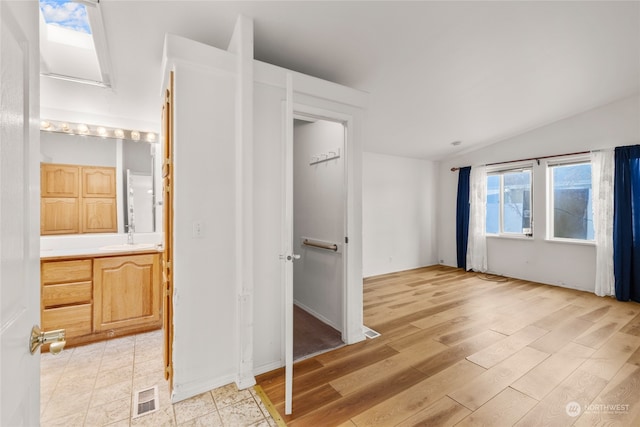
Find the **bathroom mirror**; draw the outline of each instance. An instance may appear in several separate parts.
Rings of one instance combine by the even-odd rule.
[[[158,144],[140,140],[136,141],[127,139],[105,138],[95,136],[68,134],[57,132],[41,131],[41,162],[77,165],[106,166],[116,168],[116,191],[118,227],[118,233],[127,233],[129,223],[134,220],[134,233],[148,233],[156,231],[156,214],[159,209],[156,197],[155,161],[154,157]]]

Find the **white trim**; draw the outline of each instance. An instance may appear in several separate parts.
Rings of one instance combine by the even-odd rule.
[[[302,303],[295,299],[293,303],[301,309],[310,314],[319,320],[337,330],[342,333],[341,327],[330,320],[324,316]]]
[[[362,271],[356,271],[355,259],[352,253],[354,246],[360,244],[357,240],[352,238],[349,243],[343,245],[343,326],[336,328],[342,332],[342,339],[347,344],[353,344],[366,339],[362,329],[363,325],[362,314]],[[354,119],[352,115],[316,107],[296,102],[293,107],[294,113],[309,117],[342,123],[345,129],[344,148],[344,165],[345,169],[344,198],[345,202],[344,225],[344,236],[348,238],[355,225],[355,216],[353,198],[355,193],[353,172],[356,167],[353,163],[354,143]],[[354,292],[358,285],[360,292]]]
[[[533,236],[529,236],[522,234],[515,234],[517,233],[509,234],[504,233],[502,234],[487,234],[486,237],[489,238],[505,239],[516,240],[529,241],[533,242],[534,240]]]
[[[591,158],[590,154],[582,154],[578,155],[565,157],[545,161],[545,183],[546,211],[545,215],[546,221],[546,232],[545,241],[552,242],[559,242],[575,244],[591,245],[595,245],[595,240],[563,238],[555,237],[554,216],[554,191],[553,168],[557,167],[578,165],[583,164],[587,164],[591,165]],[[589,182],[591,191],[592,189],[592,182]]]
[[[171,396],[171,403],[176,403],[181,401],[217,388],[223,386],[233,383],[236,377],[236,373],[230,373],[212,380],[208,380],[204,381],[200,379],[195,381],[184,383],[177,385],[174,382],[174,387]]]
[[[281,360],[277,360],[279,361],[272,362],[262,365],[255,367],[253,372],[255,376],[281,368],[283,365],[283,361]]]
[[[579,239],[556,238],[547,238],[543,241],[556,244],[560,243],[561,244],[580,245],[587,246],[591,246],[595,247],[596,245],[595,240]]]
[[[535,162],[533,161],[522,161],[520,162],[506,163],[487,166],[486,165],[487,175],[496,174],[522,169],[533,169]]]

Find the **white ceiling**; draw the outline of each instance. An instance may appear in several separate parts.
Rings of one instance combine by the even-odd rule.
[[[256,59],[366,91],[371,95],[365,126],[365,151],[428,159],[437,159],[508,138],[531,129],[640,92],[640,2],[584,1],[538,2],[453,2],[345,1],[306,2],[130,1],[100,0],[112,65],[113,90],[42,78],[41,86],[43,113],[51,118],[95,123],[148,130],[159,130],[162,47],[165,33],[173,33],[221,48],[227,47],[238,13],[254,18]],[[456,148],[450,143],[458,140],[463,142]]]

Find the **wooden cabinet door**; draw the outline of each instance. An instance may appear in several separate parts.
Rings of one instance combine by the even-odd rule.
[[[96,197],[112,198],[116,198],[116,179],[115,168],[109,167],[82,167],[82,196],[88,198],[98,198]]]
[[[79,224],[79,207],[78,198],[41,198],[41,216],[40,227],[41,235],[70,234],[79,233],[80,229]]]
[[[117,232],[117,222],[116,199],[106,198],[82,198],[82,212],[81,233],[94,233]]]
[[[103,258],[95,258],[94,263],[94,332],[125,327],[154,325],[161,322],[160,313],[160,288],[158,254],[137,255]]]
[[[79,167],[71,165],[49,164],[41,164],[41,197],[68,198],[77,198],[79,195]]]

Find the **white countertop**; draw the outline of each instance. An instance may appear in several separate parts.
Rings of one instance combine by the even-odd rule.
[[[152,251],[162,251],[162,247],[157,245],[146,245],[144,246],[134,245],[127,247],[127,245],[119,245],[123,247],[116,249],[112,248],[108,249],[104,249],[104,247],[82,248],[58,249],[44,249],[40,251],[40,257],[43,258],[67,257],[80,256],[109,256],[126,253]]]
[[[127,234],[102,234],[47,236],[41,237],[41,243],[40,258],[45,258],[103,256],[111,256],[120,254],[140,252],[148,252],[152,251],[157,252],[162,251],[162,233],[148,233],[135,235],[135,244],[131,245],[127,244]]]

